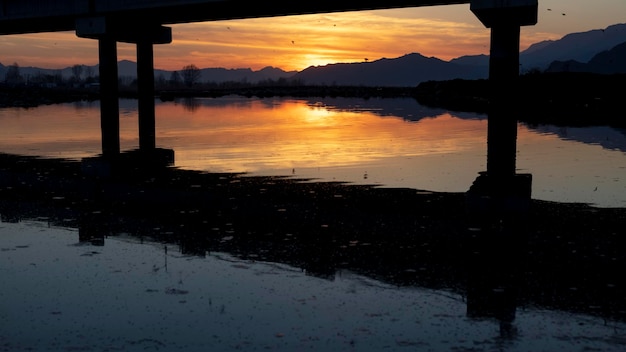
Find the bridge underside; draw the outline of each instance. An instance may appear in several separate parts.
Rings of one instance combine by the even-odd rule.
[[[99,1],[53,0],[44,2],[37,0],[5,0],[0,5],[0,34],[17,34],[43,32],[68,31],[75,30],[75,19],[84,18],[105,17],[118,23],[149,23],[161,25],[170,24],[281,16],[353,11],[416,7],[457,4],[469,4],[471,0],[329,0],[305,1],[273,1],[223,0],[206,1],[196,0],[169,1],[161,0],[121,1]]]

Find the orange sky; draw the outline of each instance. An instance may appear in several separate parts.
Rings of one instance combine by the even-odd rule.
[[[312,65],[323,65],[329,63],[371,61],[385,57],[392,58],[413,52],[448,60],[459,56],[488,53],[490,32],[472,15],[467,4],[418,8],[338,13],[173,25],[173,44],[155,46],[155,68],[177,70],[190,63],[200,67],[251,68],[256,71],[268,65],[286,70],[301,70]],[[626,0],[540,0],[539,21],[538,25],[522,28],[521,49],[541,40],[558,39],[568,33],[604,28],[613,24],[626,22]],[[62,68],[76,64],[97,64],[97,41],[79,38],[72,32],[21,35],[0,36],[0,62],[6,65],[16,62],[21,66],[35,66],[47,68]],[[118,44],[118,59],[136,60],[135,46],[128,44]]]

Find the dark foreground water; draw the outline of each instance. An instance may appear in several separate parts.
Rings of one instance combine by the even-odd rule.
[[[309,275],[300,268],[261,260],[239,258],[227,253],[214,252],[201,256],[183,255],[176,246],[124,237],[107,238],[103,247],[80,243],[76,230],[49,227],[46,222],[29,221],[21,223],[4,223],[0,225],[1,247],[0,266],[4,284],[0,290],[2,305],[0,317],[0,349],[7,351],[230,351],[234,350],[307,351],[623,351],[626,344],[626,323],[589,315],[532,306],[518,308],[513,322],[501,322],[494,318],[468,318],[466,297],[451,291],[411,286],[398,287],[346,270],[341,270],[331,277],[323,278]]]

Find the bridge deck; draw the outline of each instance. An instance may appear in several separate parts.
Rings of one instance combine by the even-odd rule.
[[[303,1],[258,1],[252,2],[245,0],[111,0],[107,1],[59,0],[5,0],[0,3],[0,35],[10,34],[63,31],[75,30],[75,20],[79,18],[104,16],[128,23],[143,23],[148,22],[157,25],[263,17],[365,10],[459,4],[469,4],[471,0],[329,0]]]

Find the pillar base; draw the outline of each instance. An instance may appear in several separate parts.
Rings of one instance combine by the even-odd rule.
[[[475,216],[499,216],[526,214],[529,211],[531,202],[532,174],[516,174],[508,177],[504,176],[497,177],[491,176],[486,172],[482,172],[476,179],[466,194],[466,205],[470,217]]]
[[[150,171],[165,168],[174,165],[174,150],[170,149],[154,148],[155,149],[145,150],[137,149],[110,156],[101,155],[82,159],[81,168],[83,174],[87,176],[102,178],[121,177],[128,176],[132,173]]]

